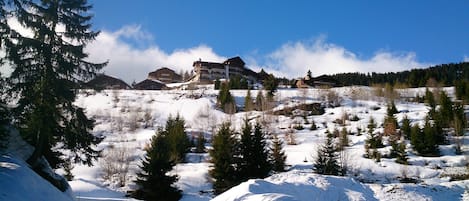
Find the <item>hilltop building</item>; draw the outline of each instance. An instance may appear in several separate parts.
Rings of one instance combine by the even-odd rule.
[[[222,63],[210,62],[200,60],[193,62],[193,70],[195,73],[194,77],[190,80],[197,83],[206,84],[212,83],[216,80],[226,79],[227,80],[234,76],[239,76],[246,79],[249,83],[256,83],[258,80],[258,74],[255,72],[245,67],[245,62],[239,57],[234,57],[227,60]]]
[[[121,80],[104,74],[98,74],[95,78],[85,83],[83,88],[98,89],[100,90],[105,89],[131,89],[131,88],[128,84]]]
[[[154,80],[158,80],[166,84],[173,83],[181,82],[182,80],[182,76],[178,74],[174,71],[166,67],[161,67],[163,68],[158,69],[155,71],[149,73],[147,79]]]

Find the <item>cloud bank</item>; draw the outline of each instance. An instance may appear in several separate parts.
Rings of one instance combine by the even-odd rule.
[[[224,60],[225,58],[216,54],[211,48],[205,45],[200,45],[196,47],[185,49],[179,49],[169,53],[162,50],[157,46],[150,44],[153,38],[151,35],[141,30],[141,26],[132,25],[126,26],[114,32],[105,30],[101,32],[95,40],[87,46],[85,50],[89,55],[89,60],[95,62],[100,62],[109,61],[109,64],[103,69],[106,74],[120,78],[129,83],[134,81],[138,82],[146,78],[148,73],[162,67],[169,67],[178,72],[181,70],[192,70],[192,63],[200,58],[204,60],[220,62]]]

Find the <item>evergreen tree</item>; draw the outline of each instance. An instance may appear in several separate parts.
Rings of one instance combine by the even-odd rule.
[[[241,181],[245,181],[249,179],[258,178],[263,178],[267,176],[270,172],[271,168],[269,161],[269,155],[265,138],[265,135],[260,124],[258,122],[255,126],[253,131],[251,124],[245,118],[244,123],[242,130],[241,137],[239,144],[239,151],[240,155],[237,167],[238,167],[239,178]]]
[[[254,108],[254,104],[251,96],[251,92],[249,88],[247,91],[247,93],[245,99],[245,109],[243,110],[248,111],[252,111]]]
[[[230,114],[234,114],[236,111],[236,106],[234,98],[231,94],[230,91],[229,85],[225,83],[222,83],[220,87],[219,94],[217,98],[217,105],[226,113]]]
[[[222,124],[217,133],[213,138],[212,144],[213,148],[209,153],[211,157],[212,168],[209,172],[210,176],[214,179],[213,186],[215,194],[219,194],[238,184],[238,181],[235,166],[235,149],[236,141],[234,138],[234,131],[230,130],[230,125],[231,124],[227,123]]]
[[[343,147],[349,146],[349,142],[348,135],[349,134],[346,128],[344,127],[343,127],[340,133],[339,140],[339,151],[341,151],[345,148]]]
[[[441,91],[439,96],[439,100],[440,106],[438,112],[438,117],[440,121],[441,125],[441,126],[446,128],[449,127],[450,123],[453,119],[453,104],[451,100],[444,91]]]
[[[395,105],[394,101],[390,101],[390,103],[388,103],[387,110],[387,115],[390,116],[391,116],[398,113],[398,111]]]
[[[272,168],[270,163],[269,162],[269,153],[265,137],[265,132],[263,132],[261,124],[258,121],[254,127],[254,130],[252,144],[253,145],[252,150],[253,150],[252,167],[251,172],[252,170],[254,178],[264,178],[268,175]]]
[[[373,132],[376,127],[376,123],[375,123],[373,118],[371,117],[368,124],[368,136],[366,140],[365,141],[365,148],[367,152],[365,157],[377,159],[375,161],[379,161],[381,156],[378,150],[376,149],[384,147],[382,143],[382,141],[381,134]]]
[[[464,113],[464,107],[462,104],[458,103],[456,104],[455,104],[453,109],[454,113],[454,119],[452,125],[453,128],[456,136],[460,136],[464,135],[464,130],[467,126],[467,121],[466,117]]]
[[[411,128],[411,143],[415,151],[420,152],[418,151],[422,150],[424,145],[422,137],[421,138],[422,134],[420,127],[416,124]]]
[[[173,186],[177,180],[177,176],[170,175],[166,174],[172,169],[175,164],[175,161],[171,159],[171,147],[165,132],[160,128],[154,136],[152,137],[150,146],[145,149],[146,154],[140,167],[141,171],[137,175],[137,180],[135,181],[139,188],[132,193],[131,196],[138,199],[151,200],[160,200],[164,201],[179,200],[182,196],[180,190]]]
[[[283,144],[280,140],[277,135],[274,135],[273,137],[271,151],[271,158],[272,170],[276,172],[281,172],[285,171],[285,169],[286,163],[285,165],[286,157],[287,157],[282,149],[283,148]]]
[[[5,19],[1,19],[2,33],[9,36],[2,38],[1,44],[6,53],[5,58],[10,61],[13,71],[8,80],[11,87],[8,93],[18,103],[12,112],[24,138],[35,147],[34,152],[28,160],[29,164],[36,168],[38,159],[44,155],[52,167],[57,168],[63,163],[62,154],[54,148],[60,145],[61,149],[74,153],[73,160],[89,165],[98,157],[99,152],[91,148],[102,140],[90,133],[93,127],[93,121],[87,118],[82,109],[73,104],[79,83],[93,77],[106,63],[97,64],[85,61],[88,55],[83,51],[86,44],[94,40],[99,32],[91,31],[91,23],[92,15],[90,11],[91,7],[86,0],[66,1],[14,1],[10,6],[0,5],[17,19],[22,26],[32,32],[31,36],[22,35],[5,23]],[[59,26],[64,26],[63,31],[57,32]],[[2,12],[2,17],[6,16]]]
[[[438,156],[439,152],[436,139],[437,138],[437,134],[434,126],[431,125],[429,118],[426,118],[425,123],[423,130],[423,139],[424,145],[423,149],[419,151],[419,155],[420,154],[424,156]]]
[[[262,90],[259,90],[257,95],[256,98],[256,103],[255,101],[257,111],[263,111],[267,108],[265,108],[266,102],[266,100],[263,94]]]
[[[169,143],[171,148],[170,151],[171,155],[171,159],[175,161],[176,162],[183,162],[185,158],[185,154],[189,151],[191,144],[190,140],[185,132],[185,122],[183,118],[178,114],[177,114],[175,118],[169,117],[166,123],[165,129],[164,131]]]
[[[432,92],[427,88],[426,87],[425,96],[425,102],[430,108],[429,114],[431,119],[434,119],[436,114],[436,103],[435,98]]]
[[[263,83],[264,89],[268,91],[267,96],[273,97],[275,92],[277,89],[279,83],[278,82],[278,81],[273,74],[269,74],[263,81]]]
[[[8,131],[5,127],[8,123],[8,112],[7,108],[1,99],[0,97],[0,153],[4,152],[2,151],[6,149],[7,149],[8,145],[9,137]]]
[[[310,130],[317,130],[317,126],[313,120],[311,124]]]
[[[206,140],[203,133],[199,133],[197,139],[196,148],[195,152],[198,153],[205,153],[205,146]]]
[[[405,148],[406,148],[405,141],[403,140],[398,143],[395,149],[396,154],[396,160],[394,160],[398,163],[406,165],[408,164],[408,159],[407,154]],[[394,150],[394,147],[393,148]]]
[[[317,153],[317,157],[314,164],[314,168],[315,172],[319,174],[330,175],[339,175],[341,172],[340,167],[338,161],[338,157],[336,153],[336,150],[334,146],[333,139],[332,135],[327,135],[327,137],[325,143],[318,149]]]
[[[406,139],[410,139],[411,137],[411,128],[410,121],[407,116],[404,116],[404,117],[402,121],[402,125],[400,129],[402,133],[405,138]]]

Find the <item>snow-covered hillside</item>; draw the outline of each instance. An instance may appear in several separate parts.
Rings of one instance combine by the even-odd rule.
[[[422,200],[462,200],[464,191],[469,185],[469,181],[450,181],[450,175],[457,171],[466,172],[467,156],[454,154],[454,145],[440,146],[442,157],[423,157],[415,155],[410,145],[406,146],[410,164],[406,166],[395,163],[393,159],[383,158],[380,163],[363,157],[366,135],[349,135],[350,145],[346,150],[349,170],[348,177],[335,177],[312,174],[312,166],[318,146],[324,142],[326,130],[341,129],[334,121],[341,118],[344,114],[357,116],[359,121],[346,121],[345,128],[355,134],[359,128],[364,131],[370,117],[374,118],[378,125],[382,125],[386,110],[386,103],[383,98],[374,96],[372,87],[348,87],[328,89],[281,89],[276,94],[276,110],[303,103],[323,102],[334,93],[342,106],[326,108],[325,114],[308,116],[308,122],[314,121],[320,129],[312,131],[308,129],[310,125],[300,119],[279,115],[271,115],[260,112],[242,112],[232,115],[224,114],[215,107],[217,91],[208,87],[200,90],[142,91],[125,90],[121,91],[104,90],[100,92],[82,91],[76,101],[77,105],[86,108],[87,114],[97,120],[94,132],[107,137],[98,148],[106,150],[110,149],[127,151],[128,172],[123,179],[115,175],[104,179],[105,172],[103,168],[106,163],[102,157],[94,167],[87,167],[76,164],[73,170],[76,178],[70,183],[78,199],[92,200],[105,199],[125,199],[125,192],[133,188],[133,182],[144,148],[157,127],[164,124],[169,115],[179,114],[185,119],[188,133],[204,132],[209,139],[217,125],[228,120],[238,130],[244,117],[254,119],[258,118],[270,121],[269,132],[278,134],[283,139],[292,124],[302,123],[305,129],[295,131],[297,145],[285,145],[284,149],[287,155],[288,172],[274,175],[263,180],[249,180],[215,198],[215,200],[401,200],[405,199]],[[209,167],[208,154],[188,154],[188,163],[177,165],[172,172],[180,176],[177,186],[184,191],[182,200],[208,200],[213,199],[208,171]],[[396,116],[399,123],[405,115],[415,124],[422,124],[428,110],[425,105],[397,99],[396,104],[399,112]],[[243,107],[246,90],[231,90],[239,107]],[[405,97],[423,95],[425,89],[411,89],[398,91]],[[398,181],[404,175],[420,182],[416,184],[402,184]],[[469,140],[466,132],[463,149],[466,154],[469,150]],[[384,154],[389,152],[390,146],[378,150]],[[452,95],[452,88],[444,88],[448,93]],[[252,91],[254,98],[258,91]]]

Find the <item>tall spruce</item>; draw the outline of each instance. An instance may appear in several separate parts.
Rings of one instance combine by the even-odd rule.
[[[170,150],[171,155],[171,159],[175,161],[176,162],[183,162],[185,158],[185,154],[189,151],[191,144],[190,140],[185,132],[185,122],[183,118],[178,114],[174,118],[170,115],[166,123],[165,127],[165,131],[164,131],[170,144],[171,149]]]
[[[230,91],[229,84],[225,83],[221,83],[221,84],[218,97],[217,98],[217,103],[218,107],[222,109],[225,113],[232,114],[234,114],[236,111],[236,104],[234,98],[231,94]]]
[[[168,201],[179,200],[181,197],[181,191],[174,187],[174,183],[179,179],[174,175],[168,175],[168,173],[174,167],[175,163],[171,156],[171,146],[169,142],[168,137],[164,131],[160,127],[153,137],[152,137],[150,146],[145,149],[146,154],[140,167],[140,171],[137,175],[137,179],[135,182],[139,188],[130,194],[131,196],[138,199]]]
[[[271,154],[270,159],[272,166],[272,170],[276,172],[283,172],[285,171],[286,163],[285,165],[286,157],[285,153],[283,150],[283,143],[278,137],[275,133],[273,136],[271,150]]]
[[[438,112],[438,117],[442,127],[446,128],[449,127],[454,118],[453,113],[453,104],[451,100],[446,93],[447,92],[441,91],[439,95],[439,104],[440,106]]]
[[[213,149],[209,151],[211,158],[211,162],[213,165],[209,172],[210,176],[214,179],[213,184],[214,193],[219,194],[238,184],[239,182],[237,176],[235,167],[236,161],[235,155],[236,141],[234,138],[234,131],[230,127],[230,123],[223,123],[216,134],[213,138],[212,145]]]
[[[382,143],[382,138],[380,133],[378,133],[374,132],[376,127],[376,123],[372,117],[371,116],[368,125],[368,136],[366,140],[365,141],[366,157],[375,159],[376,161],[380,161],[381,155],[379,151],[376,149],[381,148],[385,146]]]
[[[319,174],[330,175],[338,175],[342,172],[339,165],[338,161],[338,157],[336,151],[337,151],[334,144],[333,140],[333,136],[331,134],[327,134],[326,142],[322,145],[320,147],[317,151],[317,156],[314,165],[314,171]]]
[[[405,138],[406,139],[410,139],[411,135],[411,128],[410,121],[407,116],[404,116],[400,130],[403,135]]]
[[[425,102],[430,108],[429,115],[431,119],[434,119],[436,114],[436,101],[433,93],[427,88],[426,87],[425,96]]]
[[[256,110],[259,111],[264,111],[266,108],[266,102],[267,102],[263,92],[262,90],[259,90],[257,94],[255,103],[256,107]]]
[[[16,122],[21,129],[22,136],[36,149],[28,160],[29,164],[35,167],[39,158],[43,156],[48,160],[52,167],[57,168],[64,162],[63,155],[59,150],[67,150],[72,153],[73,161],[91,165],[93,159],[97,159],[99,152],[92,147],[99,143],[102,139],[91,134],[94,121],[87,118],[83,109],[73,104],[77,93],[76,89],[82,81],[92,78],[106,63],[92,63],[85,60],[89,56],[84,51],[84,46],[95,39],[99,32],[91,30],[91,23],[92,15],[90,11],[91,7],[86,0],[64,1],[43,1],[24,0],[20,1],[13,1],[10,6],[1,5],[10,15],[14,16],[22,26],[33,33],[29,36],[20,34],[17,30],[13,29],[2,18],[2,33],[9,36],[2,38],[1,44],[6,53],[5,59],[9,61],[13,70],[8,80],[10,86],[9,93],[12,99],[17,100],[17,104],[12,111]]]
[[[269,162],[269,153],[267,145],[265,133],[262,129],[261,123],[257,122],[254,127],[254,130],[252,142],[252,149],[253,153],[252,164],[252,169],[250,169],[254,172],[252,174],[253,178],[264,178],[268,175],[272,168],[270,163]]]

